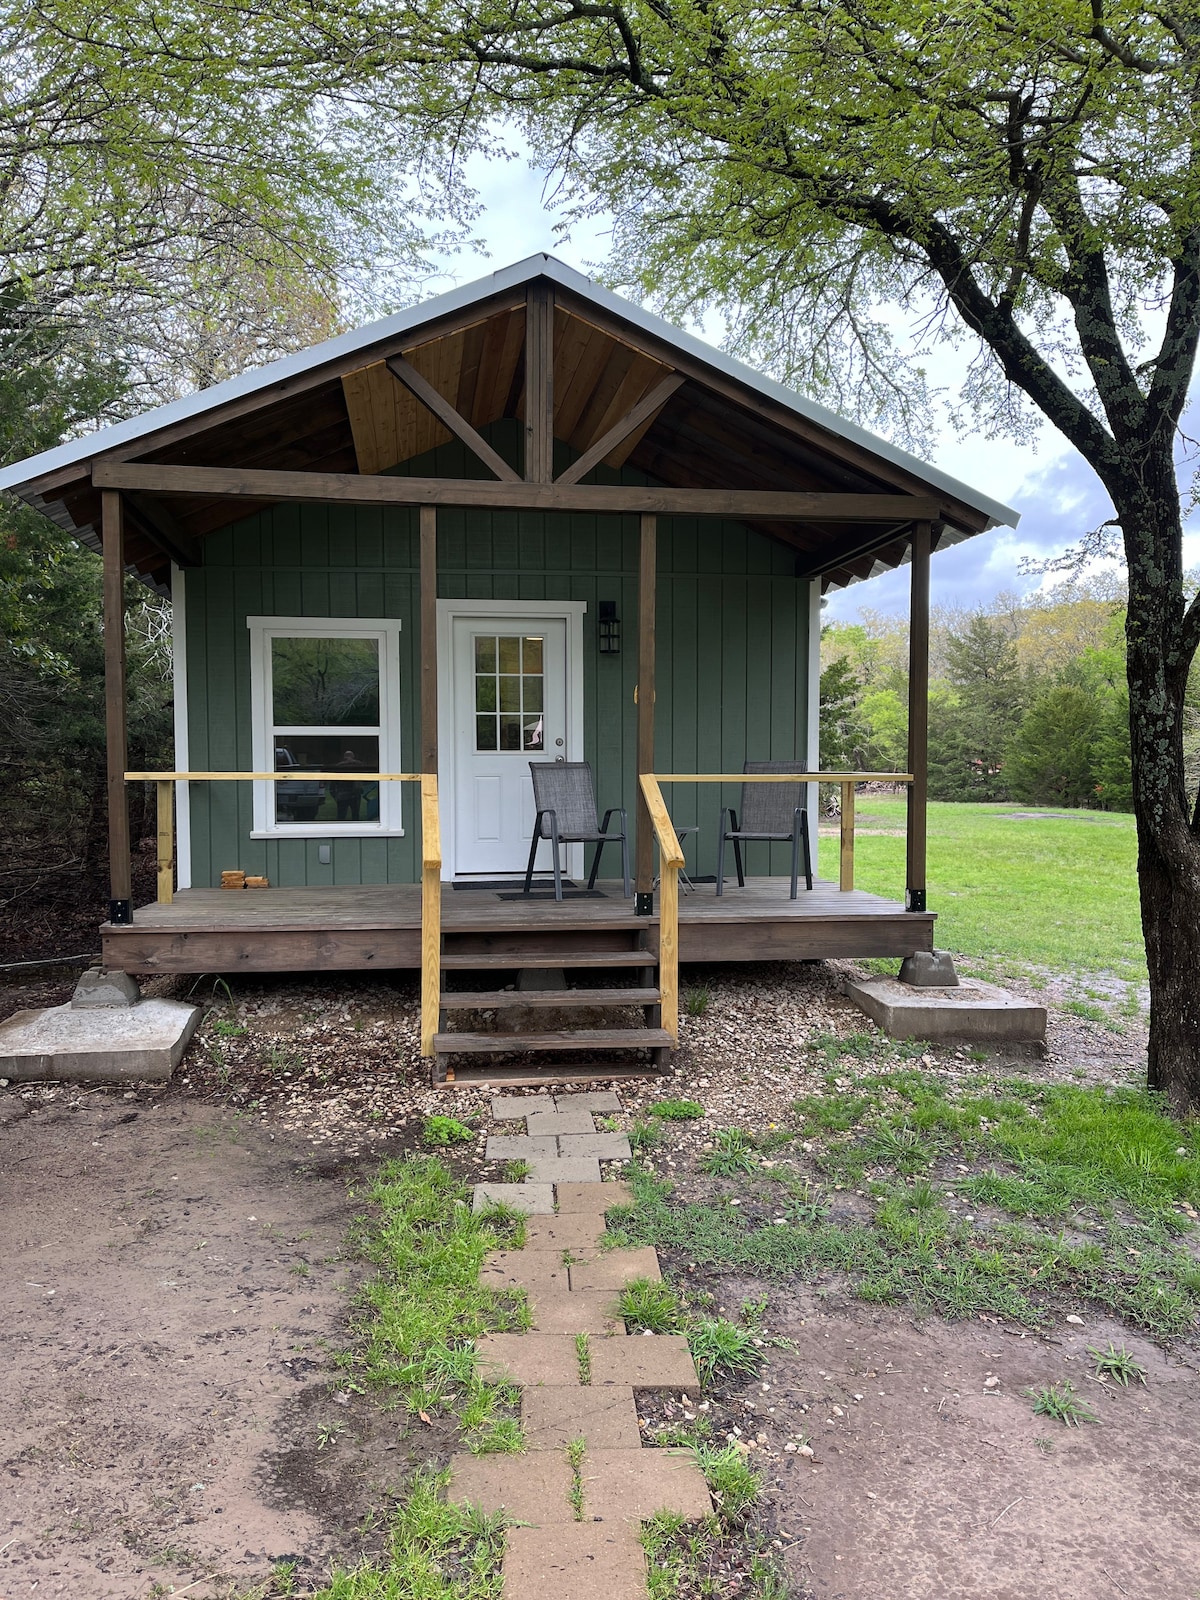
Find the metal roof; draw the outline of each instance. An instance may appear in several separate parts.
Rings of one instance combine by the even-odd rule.
[[[112,449],[133,443],[166,427],[218,410],[227,403],[268,389],[288,379],[405,335],[436,319],[544,277],[619,318],[836,435],[861,446],[983,513],[995,525],[1017,526],[1020,514],[823,406],[799,394],[603,287],[550,255],[537,254],[487,276],[382,319],[127,420],[0,469],[0,490],[19,490],[37,480]]]

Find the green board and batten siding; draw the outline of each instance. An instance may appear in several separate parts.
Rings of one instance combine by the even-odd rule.
[[[204,565],[186,573],[189,764],[193,770],[252,769],[249,615],[400,618],[400,691],[403,770],[418,766],[419,625],[417,519],[415,510],[282,505],[212,534],[204,543]],[[737,523],[662,518],[658,535],[656,763],[660,771],[738,771],[744,759],[804,759],[807,741],[808,584],[794,578],[794,558],[784,547]],[[597,775],[599,806],[634,805],[638,526],[635,518],[443,509],[439,514],[438,592],[444,598],[584,600],[584,718],[586,755]],[[339,839],[333,829],[311,839],[253,839],[250,784],[192,785],[192,884],[215,885],[223,868],[240,867],[281,886],[378,884],[419,879],[415,793],[406,785],[403,838]],[[666,797],[677,823],[701,822],[701,837],[688,845],[688,859],[700,873],[713,871],[719,793],[714,786],[677,786]],[[597,652],[597,603],[614,599],[623,632],[618,656]],[[410,465],[410,471],[477,476],[449,445]],[[786,847],[772,847],[772,871],[787,871]],[[319,863],[318,846],[332,841],[331,864]],[[751,870],[764,871],[767,853],[759,845]],[[629,472],[604,475],[609,481],[644,482]]]

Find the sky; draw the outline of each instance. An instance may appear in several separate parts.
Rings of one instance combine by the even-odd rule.
[[[1041,422],[1032,441],[959,434],[946,422],[939,428],[926,460],[1021,514],[1018,528],[1001,527],[934,555],[931,564],[931,602],[966,607],[984,604],[1000,592],[1027,593],[1061,579],[1021,573],[1021,562],[1056,556],[1108,519],[1112,508],[1100,483],[1084,460],[1049,423]],[[447,282],[466,282],[543,250],[583,272],[594,272],[608,251],[603,217],[590,219],[565,239],[556,229],[557,217],[544,200],[542,177],[517,159],[507,163],[476,163],[467,178],[477,189],[483,208],[475,229],[487,255],[460,255],[443,261]],[[825,620],[855,620],[862,608],[884,612],[908,611],[908,570],[901,568],[828,595]],[[932,385],[957,389],[968,354],[946,352],[921,358]],[[1200,516],[1194,516],[1184,542],[1185,566],[1200,566]],[[1200,433],[1199,414],[1189,432]]]

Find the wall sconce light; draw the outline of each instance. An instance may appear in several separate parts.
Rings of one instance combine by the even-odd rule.
[[[620,621],[616,613],[616,601],[603,601],[598,602],[598,645],[599,653],[616,655],[620,652]]]

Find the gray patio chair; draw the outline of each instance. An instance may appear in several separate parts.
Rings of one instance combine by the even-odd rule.
[[[722,810],[717,859],[716,896],[723,896],[726,840],[732,840],[739,887],[745,886],[741,845],[749,841],[790,842],[792,846],[790,899],[796,899],[800,857],[802,851],[807,890],[813,890],[813,876],[807,812],[805,805],[807,784],[758,783],[742,785],[741,824],[735,809]],[[804,766],[795,762],[747,762],[742,766],[745,774],[804,772]]]
[[[622,808],[609,808],[598,826],[592,770],[589,762],[559,762],[530,762],[536,812],[524,888],[525,895],[530,893],[536,853],[541,839],[551,840],[556,901],[563,900],[560,845],[576,842],[595,842],[596,849],[587,886],[589,891],[594,888],[603,849],[607,842],[620,840],[624,897],[630,897],[630,882],[626,811]],[[620,817],[620,832],[609,832],[609,823],[614,814]]]

